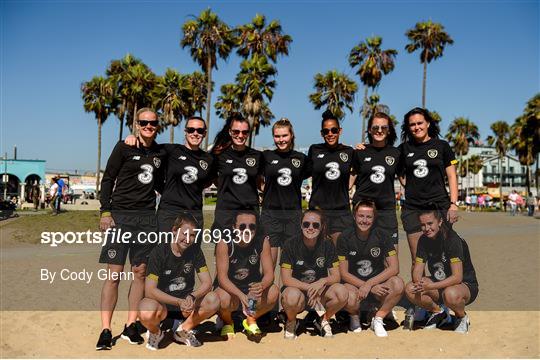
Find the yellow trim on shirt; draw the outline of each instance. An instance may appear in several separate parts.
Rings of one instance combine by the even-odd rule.
[[[346,257],[344,256],[338,256],[338,260],[341,261],[345,261],[346,259]]]
[[[332,268],[338,267],[339,265],[339,261],[335,261],[337,262],[332,263]]]
[[[418,263],[424,263],[424,259],[420,258],[421,257],[416,257],[416,258],[415,262]]]
[[[151,273],[146,277],[153,280],[157,282],[159,278],[160,277],[154,274]]]
[[[287,263],[284,263],[280,266],[283,268],[288,269],[292,269],[292,265]]]
[[[200,273],[203,272],[207,272],[209,271],[207,267],[208,266],[204,266],[200,268],[198,272]]]
[[[458,160],[451,160],[450,164],[454,165],[458,163]]]
[[[396,250],[392,250],[388,252],[388,257],[393,256],[395,256],[397,254]]]
[[[462,261],[458,258],[451,258],[450,261],[452,263],[460,262]]]

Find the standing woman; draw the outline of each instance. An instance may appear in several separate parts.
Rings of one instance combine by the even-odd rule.
[[[355,150],[352,164],[355,174],[355,183],[356,189],[353,199],[353,204],[357,204],[362,199],[369,199],[374,201],[377,211],[376,226],[387,233],[392,239],[395,248],[398,249],[398,226],[396,212],[396,196],[394,186],[394,179],[399,168],[400,154],[398,149],[393,146],[397,137],[393,122],[387,114],[378,111],[368,121],[368,134],[369,144],[362,150]]]
[[[465,311],[465,306],[473,302],[477,297],[479,290],[478,283],[467,244],[455,231],[448,227],[442,215],[436,210],[424,210],[419,212],[419,220],[423,230],[423,234],[419,240],[412,276],[412,281],[406,285],[406,294],[411,302],[429,311],[430,315],[424,328],[431,329],[440,326],[448,316],[440,305],[443,303],[455,313],[457,319],[454,330],[459,333],[467,333],[470,325],[469,318]],[[424,276],[426,265],[429,270],[430,277]]]
[[[349,184],[353,152],[353,148],[339,143],[339,138],[342,132],[339,121],[328,109],[322,114],[321,133],[324,140],[323,144],[315,144],[310,147],[308,153],[308,172],[312,177],[313,188],[308,208],[323,210],[328,222],[328,233],[334,244],[342,231],[347,228],[353,227],[354,222],[351,213],[349,197]]]
[[[203,191],[206,185],[211,181],[213,165],[213,156],[200,149],[200,145],[205,137],[207,132],[206,123],[201,117],[193,116],[186,120],[184,131],[185,135],[184,144],[163,144],[164,149],[167,154],[165,184],[159,205],[158,214],[158,231],[168,232],[172,228],[176,218],[183,212],[189,212],[198,222],[197,227],[203,229]],[[125,141],[127,145],[136,145],[137,139],[131,134]]]
[[[405,187],[405,201],[401,216],[405,232],[406,231],[413,262],[415,258],[418,241],[422,233],[421,225],[418,219],[419,211],[432,206],[442,210],[446,219],[451,223],[456,222],[458,218],[457,214],[458,186],[455,165],[457,161],[454,153],[447,142],[439,138],[440,128],[427,110],[417,107],[405,114],[401,135],[403,143],[399,147],[401,155],[402,176],[402,183]],[[444,183],[447,178],[450,191],[450,197]]]
[[[250,133],[250,123],[240,114],[236,113],[232,115],[215,139],[212,153],[215,157],[218,187],[216,208],[213,229],[223,229],[231,226],[234,214],[238,210],[259,210],[259,199],[257,187],[258,177],[262,170],[262,153],[247,146],[246,142]]]
[[[295,236],[300,226],[302,203],[301,185],[306,176],[306,155],[294,150],[294,133],[292,125],[288,119],[283,118],[273,124],[273,136],[276,149],[263,151],[264,196],[263,194],[261,221],[270,240],[273,264],[277,263],[279,249],[283,247],[285,241]]]
[[[134,125],[138,131],[138,140],[141,146],[137,148],[127,145],[121,141],[117,143],[109,158],[101,184],[101,192],[100,196],[101,210],[100,228],[103,232],[110,228],[117,228],[125,234],[131,232],[131,239],[139,239],[139,234],[157,231],[155,215],[156,195],[163,183],[162,165],[166,152],[154,141],[157,134],[158,126],[157,114],[149,108],[142,108],[136,114]],[[134,279],[131,284],[128,297],[129,307],[128,318],[121,337],[133,344],[142,344],[144,340],[139,334],[136,324],[138,303],[143,298],[146,267],[148,256],[154,244],[135,242],[128,244],[114,241],[109,237],[102,249],[99,262],[107,265],[109,273],[119,273],[123,271],[128,252]],[[97,350],[112,349],[111,319],[117,302],[119,281],[112,276],[104,281],[101,296],[101,311],[102,331],[96,346]]]

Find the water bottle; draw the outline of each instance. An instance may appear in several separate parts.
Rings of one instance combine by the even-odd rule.
[[[258,299],[252,291],[249,291],[248,296],[248,307],[246,310],[246,315],[249,316],[254,316],[256,312]]]

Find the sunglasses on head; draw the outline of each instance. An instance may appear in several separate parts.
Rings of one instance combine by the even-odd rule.
[[[240,231],[245,231],[243,230],[250,229],[248,230],[253,231],[257,229],[256,224],[253,223],[247,224],[242,223],[238,225],[238,227]]]
[[[143,127],[144,127],[148,125],[155,127],[159,126],[158,125],[158,121],[156,120],[138,120],[138,124]]]
[[[206,129],[204,128],[200,128],[186,127],[185,130],[188,134],[193,134],[191,133],[197,132],[199,134],[203,135],[206,131]]]
[[[245,136],[248,135],[249,131],[247,130],[241,130],[235,129],[231,129],[232,134],[235,135],[239,135],[240,133]]]
[[[333,128],[325,128],[321,130],[321,133],[326,136],[327,135],[330,133],[334,134],[338,134],[340,129],[336,127],[331,127]]]
[[[316,222],[311,222],[305,221],[302,223],[302,227],[305,229],[307,229],[311,226],[316,230],[320,229],[321,225],[320,223]]]
[[[387,132],[389,129],[390,128],[386,125],[381,126],[377,125],[373,125],[371,128],[372,131],[375,132]]]

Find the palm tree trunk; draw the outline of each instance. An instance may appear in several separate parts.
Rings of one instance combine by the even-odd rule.
[[[206,119],[207,135],[205,139],[205,148],[206,152],[208,150],[208,146],[210,131],[210,125],[211,103],[212,80],[212,78],[211,74],[212,70],[211,57],[209,56],[207,60],[206,70],[207,78],[207,88],[206,115]]]
[[[422,93],[422,106],[425,110],[426,104],[426,92],[427,72],[427,51],[426,54],[424,58],[423,78]]]
[[[98,117],[98,141],[97,162],[96,183],[96,197],[100,198],[99,197],[100,187],[100,169],[101,149],[101,136],[102,122],[100,117]]]
[[[503,209],[503,195],[502,191],[503,183],[503,174],[502,161],[502,157],[499,157],[500,176],[500,184],[499,188],[500,194],[500,206],[501,212]]]
[[[168,141],[172,144],[174,144],[174,125],[171,124],[170,129],[170,141]]]
[[[539,196],[540,195],[539,188],[540,190],[539,183],[539,169],[540,153],[537,153],[536,158],[536,164],[535,177],[536,195],[537,196]]]
[[[123,117],[120,118],[119,135],[119,141],[121,141],[123,136],[123,119],[124,121]]]
[[[136,123],[137,121],[136,114],[138,110],[137,107],[137,102],[134,102],[134,106],[133,115],[132,122],[133,120],[131,132],[134,136],[136,136],[137,138],[138,134],[136,130]]]
[[[367,84],[365,87],[364,96],[363,108],[362,115],[361,142],[363,143],[365,142],[366,132],[366,124],[367,106],[368,88]]]

